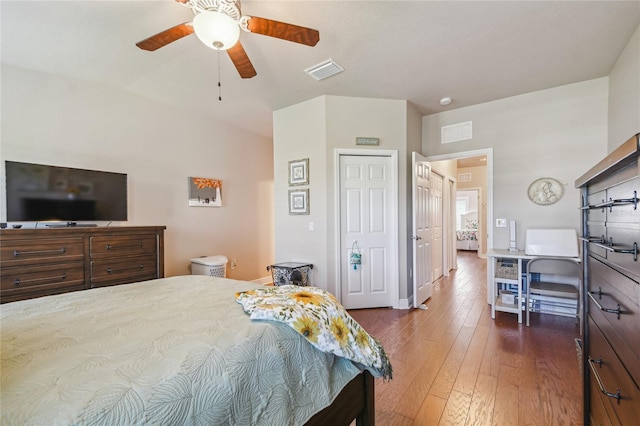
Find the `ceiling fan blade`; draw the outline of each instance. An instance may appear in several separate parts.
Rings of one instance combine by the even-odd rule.
[[[257,75],[257,73],[244,49],[239,40],[234,46],[227,50],[229,56],[239,73],[242,78],[245,79],[251,78]]]
[[[251,17],[248,21],[247,26],[248,30],[255,33],[286,40],[310,46],[315,46],[319,40],[319,33],[317,30],[281,22],[259,17]]]
[[[191,23],[183,23],[163,31],[137,43],[135,45],[144,50],[154,51],[173,42],[191,34],[195,31]]]

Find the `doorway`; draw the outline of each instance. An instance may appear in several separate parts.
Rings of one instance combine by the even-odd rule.
[[[456,160],[455,176],[447,176],[456,183],[449,185],[453,196],[456,190],[471,188],[481,188],[478,210],[479,231],[478,236],[478,256],[485,259],[487,249],[493,247],[493,237],[491,224],[493,223],[493,148],[476,150],[428,157],[429,161],[437,165],[438,162]],[[445,237],[449,243],[444,245],[444,258],[453,260],[446,268],[457,269],[457,244],[455,215],[451,214],[451,227],[444,232]],[[456,206],[456,197],[451,196],[448,205],[451,212],[455,212]],[[480,176],[482,184],[475,183]]]
[[[456,247],[457,251],[469,251],[478,253],[480,249],[478,236],[480,235],[483,227],[481,220],[482,216],[481,201],[481,188],[469,188],[467,189],[458,189],[456,192],[455,212],[456,228]]]

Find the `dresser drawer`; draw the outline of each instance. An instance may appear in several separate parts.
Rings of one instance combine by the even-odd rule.
[[[640,246],[640,222],[633,224],[608,224],[607,229],[607,239],[612,242],[615,250],[607,252],[607,259],[612,263],[614,263],[626,273],[640,277]]]
[[[606,259],[607,257],[607,249],[603,245],[606,240],[607,236],[607,230],[604,223],[599,222],[597,223],[588,223],[589,237],[593,239],[594,238],[600,241],[595,242],[589,242],[588,247],[589,253],[594,254]]]
[[[607,200],[615,200],[621,203],[607,210],[607,223],[621,223],[638,224],[640,216],[640,209],[634,208],[634,204],[629,201],[636,197],[640,196],[640,178],[636,178],[612,187],[607,190]]]
[[[607,210],[604,208],[594,208],[587,211],[587,216],[589,221],[602,222],[603,224],[606,220],[606,216]],[[588,205],[591,206],[598,205],[604,203],[606,198],[606,191],[602,190],[588,195]]]
[[[607,265],[589,256],[590,277],[588,286],[589,292],[589,313],[607,337],[608,340],[633,376],[640,380],[640,339],[638,335],[638,326],[640,322],[640,285],[634,281],[626,277]],[[618,305],[620,313],[618,314]],[[610,310],[609,312],[602,309]]]
[[[0,259],[3,268],[8,267],[34,264],[66,262],[76,260],[82,260],[84,255],[84,244],[82,238],[57,238],[55,239],[3,240],[0,249]]]
[[[590,343],[588,363],[590,368],[591,386],[594,392],[600,392],[605,409],[609,414],[609,418],[615,423],[614,418],[622,425],[635,424],[640,417],[640,390],[636,385],[622,363],[606,340],[602,332],[591,318],[589,318],[589,333]]]
[[[0,282],[2,293],[2,301],[3,303],[46,294],[53,294],[84,289],[84,263],[81,261],[56,264],[52,264],[30,267],[16,267],[6,268],[4,267],[0,269]]]
[[[92,259],[123,256],[142,255],[155,255],[157,251],[157,240],[155,234],[147,234],[143,235],[111,236],[90,237],[90,255]]]
[[[91,262],[91,287],[97,287],[103,285],[109,285],[114,281],[120,284],[158,278],[158,273],[157,258],[153,255],[131,257],[95,260]]]

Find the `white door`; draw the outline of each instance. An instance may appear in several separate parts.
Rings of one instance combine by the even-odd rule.
[[[412,156],[412,211],[413,233],[411,237],[413,244],[413,306],[417,308],[432,295],[431,245],[430,184],[430,166],[424,157],[413,151]]]
[[[435,281],[443,275],[443,177],[435,173],[431,173],[430,181],[431,185],[432,221],[432,265],[433,273],[432,280]]]
[[[341,253],[340,257],[341,301],[346,308],[351,309],[393,306],[392,281],[398,278],[394,276],[393,240],[395,234],[393,227],[393,190],[392,163],[390,157],[341,155],[339,160],[340,174],[340,199]],[[361,253],[361,264],[351,264],[351,255],[353,251]]]
[[[446,229],[447,234],[448,248],[446,251],[447,261],[446,263],[447,267],[445,271],[445,275],[448,276],[451,270],[457,268],[456,231],[456,182],[450,178],[448,179],[449,191],[449,202],[444,204],[449,206],[449,212],[448,216],[449,218],[447,230]]]

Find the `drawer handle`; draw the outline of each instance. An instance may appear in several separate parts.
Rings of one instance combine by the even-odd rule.
[[[109,250],[121,249],[130,248],[141,248],[143,247],[143,243],[141,240],[140,242],[136,244],[124,245],[118,245],[106,244],[106,249]]]
[[[604,235],[600,237],[584,236],[579,237],[579,240],[584,241],[591,243],[606,244],[606,240],[604,236]]]
[[[591,370],[597,382],[601,392],[608,397],[617,399],[618,406],[622,397],[619,388],[615,394],[607,391],[605,388],[603,383],[597,371],[594,366],[594,364],[599,364],[601,368],[603,363],[602,358],[597,360],[593,360],[590,356],[588,359]]]
[[[604,241],[597,242],[596,245],[610,252],[628,254],[632,254],[634,261],[638,261],[638,243],[634,242],[631,248],[623,248],[619,246],[615,246],[612,238],[610,238],[608,242]]]
[[[614,249],[614,252],[629,254],[633,254],[633,257],[634,261],[638,261],[638,243],[634,241],[632,248],[630,249]]]
[[[622,310],[621,312],[621,309],[620,304],[617,304],[617,308],[615,309],[607,308],[603,307],[593,295],[595,294],[599,296],[601,298],[602,294],[601,287],[599,287],[597,292],[591,291],[590,290],[587,294],[588,296],[600,310],[604,312],[617,314],[617,318],[619,321]]]
[[[128,267],[118,269],[114,269],[110,267],[108,267],[106,268],[106,272],[110,274],[116,272],[121,272],[129,270],[145,269],[143,264],[139,264],[138,266]]]
[[[26,251],[14,250],[14,254],[13,252],[14,257],[18,257],[22,255],[26,255],[43,254],[57,253],[64,254],[67,250],[63,247],[59,249],[46,250],[34,251]]]
[[[596,209],[601,208],[603,213],[607,207],[608,208],[611,213],[614,206],[621,206],[626,205],[633,204],[633,209],[636,210],[640,200],[637,196],[637,191],[633,191],[632,197],[627,199],[615,199],[609,198],[609,201],[602,200],[602,202],[594,205],[589,205],[582,208],[583,209]]]
[[[43,281],[58,280],[62,280],[66,279],[66,273],[61,274],[63,275],[52,277],[48,277],[40,278],[25,280],[21,280],[17,277],[14,281],[15,286],[19,286],[24,283],[30,283]]]

